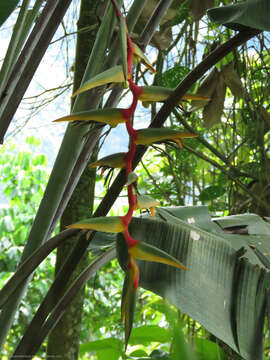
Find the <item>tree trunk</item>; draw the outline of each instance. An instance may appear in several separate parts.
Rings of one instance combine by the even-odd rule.
[[[84,289],[82,289],[75,298],[58,324],[49,336],[47,350],[47,356],[50,360],[53,356],[68,360],[74,360],[78,358],[82,311],[84,299]],[[79,87],[88,61],[88,57],[94,43],[98,25],[98,20],[96,14],[96,9],[102,0],[81,0],[80,16],[77,24],[78,30],[76,54],[76,58],[74,68],[74,91]],[[68,225],[92,214],[93,206],[96,171],[87,167],[84,172],[62,216],[60,226],[62,230]],[[55,272],[57,274],[74,245],[74,239],[70,239],[57,249],[57,254]],[[89,257],[87,252],[79,264],[71,279],[71,283],[89,263]],[[89,27],[90,31],[80,33],[80,29]],[[96,158],[96,153],[91,159]]]

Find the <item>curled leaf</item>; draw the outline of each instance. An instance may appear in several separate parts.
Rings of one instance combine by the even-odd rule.
[[[100,217],[85,219],[73,224],[67,226],[67,228],[84,229],[113,233],[118,233],[124,231],[126,227],[123,223],[121,217],[119,216],[110,216],[106,217]]]
[[[223,114],[225,98],[226,94],[226,85],[220,72],[219,75],[217,79],[216,86],[214,93],[212,94],[212,98],[210,102],[204,107],[203,111],[203,115],[204,125],[209,129],[215,124],[219,123],[221,120],[222,114]]]
[[[143,52],[138,46],[134,43],[133,55],[135,59],[141,61],[152,73],[156,73],[155,69],[152,66],[152,65]]]
[[[125,81],[125,77],[123,71],[123,69],[121,65],[117,65],[103,72],[98,74],[89,80],[84,83],[72,96],[73,97],[77,96],[77,95],[93,88],[111,83],[124,83]]]
[[[133,183],[137,182],[138,177],[136,173],[132,172],[131,171],[128,175],[127,181],[126,185],[128,186],[132,184]]]
[[[219,74],[216,68],[214,68],[210,73],[203,81],[199,87],[197,91],[197,96],[201,96],[206,98],[211,99],[214,93],[216,88],[216,84],[218,80]],[[196,110],[201,107],[205,106],[205,101],[201,101],[200,99],[193,99],[191,103],[191,111]]]
[[[73,113],[69,115],[54,120],[54,122],[71,121],[92,121],[104,123],[109,125],[113,127],[117,126],[119,123],[123,123],[127,120],[126,119],[124,115],[124,110],[126,109],[112,108],[106,108],[102,109],[98,109]]]
[[[234,96],[240,98],[244,98],[245,94],[245,89],[241,81],[241,79],[234,67],[234,64],[235,63],[231,62],[228,64],[222,69],[221,74],[224,80],[226,85],[230,88],[231,91]]]

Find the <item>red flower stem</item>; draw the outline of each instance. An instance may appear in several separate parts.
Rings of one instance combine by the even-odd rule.
[[[131,237],[130,232],[129,234],[128,228],[124,231],[124,235],[128,246],[128,248],[130,248],[138,244],[139,242],[139,241]]]
[[[132,171],[132,164],[136,150],[136,146],[135,141],[137,135],[137,131],[133,128],[132,121],[132,117],[136,109],[138,103],[138,99],[142,91],[141,87],[136,85],[132,79],[133,50],[134,48],[132,41],[127,33],[127,45],[128,51],[127,58],[128,72],[129,78],[128,80],[130,89],[132,93],[133,97],[132,103],[128,109],[123,109],[123,114],[126,119],[126,128],[130,138],[130,142],[129,151],[125,154],[126,172],[126,176],[128,180],[128,176]],[[136,202],[136,197],[133,193],[133,188],[131,183],[128,187],[128,195],[129,209],[126,215],[122,217],[122,220],[126,226],[126,231],[125,229],[124,235],[127,245],[129,248],[136,245],[138,241],[132,238],[128,230],[128,226],[132,218],[133,213]],[[137,288],[138,284],[138,277],[137,277],[134,284]]]

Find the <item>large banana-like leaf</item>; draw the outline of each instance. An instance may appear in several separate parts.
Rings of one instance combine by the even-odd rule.
[[[229,5],[217,8],[213,8],[208,10],[208,14],[211,20],[216,22],[220,24],[224,24],[230,28],[237,30],[242,30],[248,28],[253,28],[261,30],[270,30],[269,15],[270,17],[270,4],[269,0],[248,0],[241,3]]]
[[[133,218],[129,228],[132,236],[138,240],[154,245],[175,257],[190,269],[183,271],[167,265],[145,261],[138,261],[140,272],[140,286],[155,292],[167,299],[177,307],[203,325],[213,334],[239,353],[246,360],[262,360],[262,348],[264,320],[267,315],[270,323],[270,224],[254,214],[246,214],[212,219],[206,207],[199,206],[191,207],[157,208],[157,221],[150,218]],[[95,240],[92,245],[97,246],[111,245],[117,238],[113,235],[98,232]]]
[[[16,7],[19,2],[19,0],[2,0],[0,4],[0,27],[11,14]]]
[[[180,207],[175,208],[158,209],[158,216],[163,220],[154,220],[146,218],[134,218],[130,227],[130,234],[138,240],[147,242],[156,246],[174,256],[189,268],[189,271],[182,271],[165,265],[142,261],[138,261],[140,270],[140,286],[150,290],[164,297],[184,312],[199,322],[217,337],[226,343],[247,360],[262,359],[262,348],[264,320],[270,306],[268,299],[270,283],[269,263],[270,255],[270,225],[257,216],[252,214],[217,219],[213,222],[206,207]],[[232,234],[240,228],[247,228],[246,235]]]

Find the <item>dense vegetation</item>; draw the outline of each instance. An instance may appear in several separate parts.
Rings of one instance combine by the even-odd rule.
[[[263,0],[247,1],[222,13],[212,11],[206,16],[206,10],[213,6],[228,5],[232,1],[164,1],[162,5],[154,1],[118,1],[127,22],[132,40],[142,47],[147,45],[146,52],[157,72],[152,76],[140,62],[134,66],[134,81],[140,86],[154,85],[176,90],[164,104],[144,101],[137,109],[136,114],[140,128],[153,124],[197,135],[197,138],[183,139],[181,151],[175,143],[152,144],[142,158],[145,148],[137,147],[134,164],[140,162],[136,170],[139,192],[154,197],[163,208],[191,205],[207,205],[213,216],[254,213],[269,221],[269,133],[270,125],[269,104],[270,58],[268,33],[259,31],[270,29],[264,22],[270,11],[269,5]],[[210,334],[197,322],[156,295],[140,288],[134,318],[135,328],[131,334],[129,348],[125,354],[120,315],[121,291],[123,275],[114,259],[87,281],[83,280],[76,288],[76,292],[85,285],[83,292],[84,301],[82,319],[79,323],[79,357],[85,359],[95,352],[98,359],[128,359],[134,357],[144,359],[178,359],[180,354],[186,359],[236,359],[240,357],[221,341],[216,345],[215,333]],[[23,260],[43,244],[50,235],[64,209],[72,191],[94,152],[93,162],[98,151],[94,144],[103,142],[102,132],[105,127],[87,122],[84,126],[69,125],[38,213],[37,208],[42,198],[48,177],[46,173],[46,157],[33,151],[38,145],[38,139],[27,137],[25,150],[20,150],[10,141],[1,148],[1,180],[9,205],[1,210],[1,258],[1,288],[16,269],[29,233],[29,238],[23,254]],[[52,252],[37,269],[14,319],[13,312],[21,295],[12,292],[11,301],[0,316],[5,326],[0,334],[3,342],[11,319],[13,323],[2,352],[3,357],[10,357],[18,344],[15,356],[45,355],[47,343],[46,336],[60,318],[62,304],[60,300],[63,294],[58,281],[51,293],[49,289],[53,282],[56,253]],[[77,56],[83,55],[85,66],[76,57],[74,90],[78,89],[83,76],[83,83],[124,59],[116,45],[118,28],[113,7],[104,12],[107,1],[92,2],[84,0],[81,4],[79,31],[84,19],[89,28],[78,33],[89,38],[87,48],[77,46]],[[69,205],[62,219],[61,230],[71,223],[89,217],[89,208],[94,207],[96,216],[106,216],[126,181],[123,169],[118,176],[109,169],[109,175],[102,177],[88,170],[86,177],[97,181],[95,200],[91,192],[86,202],[81,202],[73,213],[74,205]],[[67,230],[65,234],[77,235],[75,249],[66,254],[75,265],[85,253],[84,269],[95,260],[100,267],[102,257],[110,256],[115,238],[103,236],[93,238]],[[115,107],[121,94],[121,107],[127,107],[130,100],[126,91],[120,93],[119,86],[108,86],[82,93],[73,103],[72,112],[89,111],[89,96],[93,107]],[[0,128],[2,138],[10,115],[9,107],[16,107],[9,92],[5,93],[5,86],[9,89],[8,75],[12,73],[16,83],[21,75],[14,66],[28,33],[21,22],[21,28],[13,28],[21,37],[12,60],[5,61],[0,74],[2,80],[0,110],[4,126]],[[43,10],[59,12],[57,19],[61,20],[65,9],[62,1],[56,1],[56,9],[48,0],[46,5],[41,1],[36,1],[34,7],[27,1],[21,2],[20,13],[25,22],[27,10],[32,9],[28,31],[41,11],[41,21],[48,16]],[[269,236],[261,222],[251,234],[248,229],[248,223],[230,228],[231,234],[262,235],[266,245]],[[264,253],[261,280],[265,289],[269,288],[269,251]],[[157,5],[165,14],[158,22],[160,31],[156,33],[148,19]],[[264,358],[269,357],[269,331],[265,320]],[[132,228],[145,242],[144,219]],[[48,354],[58,354],[57,344],[51,336]],[[110,215],[126,214],[127,206],[126,202],[122,208],[112,208]],[[44,297],[43,310],[45,315],[31,320]],[[181,225],[182,214],[174,221],[180,234],[184,233],[185,225]],[[195,225],[206,213],[194,207]],[[201,100],[185,100],[186,92],[202,96]],[[159,219],[169,221],[170,216],[162,211],[158,213]],[[252,352],[237,351],[246,359],[252,359]],[[111,132],[105,132],[105,145],[110,146]],[[135,27],[133,20],[143,7],[145,2],[145,7]],[[85,193],[77,189],[74,197],[83,199]],[[198,228],[209,231],[209,240],[211,236],[207,219],[204,226]],[[58,254],[60,280],[65,286],[64,274],[60,270]],[[51,38],[48,34],[48,40],[43,40],[44,52]],[[71,359],[77,358],[76,352],[64,355]],[[37,23],[37,34],[46,33]],[[193,344],[193,350],[185,344],[184,338]],[[92,188],[94,183],[84,183],[84,188]],[[240,31],[238,40],[234,42],[236,29]],[[231,44],[226,51],[221,45],[225,43]],[[253,256],[250,249],[246,256],[250,260]],[[119,139],[125,136],[120,126]],[[34,69],[30,63],[28,70],[34,74]],[[209,260],[207,271],[212,272]],[[143,274],[142,283],[148,284]],[[74,294],[66,297],[68,303]],[[191,72],[198,69],[199,76]],[[172,225],[166,225],[169,232]],[[14,1],[14,9],[19,1]],[[156,225],[157,230],[164,225]],[[60,307],[54,311],[59,301]],[[189,82],[184,78],[190,75]],[[73,246],[74,240],[67,246]]]

